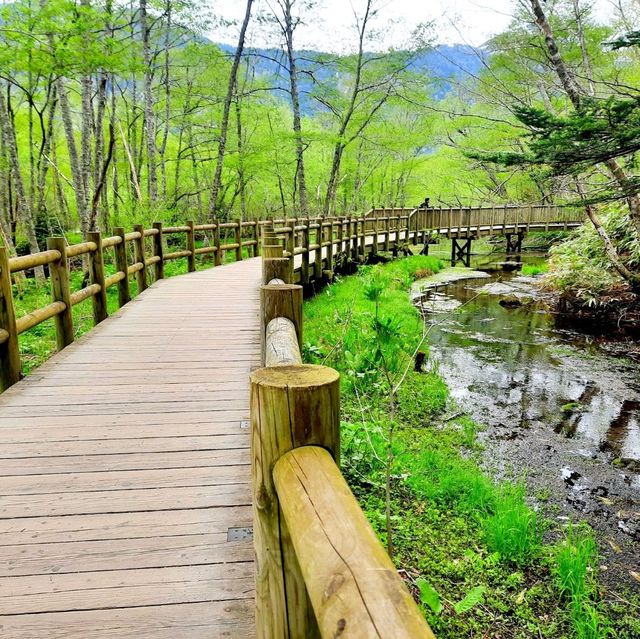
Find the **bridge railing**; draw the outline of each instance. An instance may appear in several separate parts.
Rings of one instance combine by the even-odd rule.
[[[501,231],[518,233],[532,230],[562,230],[582,223],[585,217],[583,211],[572,207],[553,205],[506,205],[504,206],[469,207],[443,207],[413,210],[410,214],[409,227],[417,231],[434,230],[444,234],[459,233],[492,234],[497,231]]]
[[[340,380],[337,371],[324,366],[304,365],[300,354],[303,334],[302,287],[291,282],[295,249],[285,251],[276,233],[266,227],[263,250],[263,283],[261,294],[263,368],[251,374],[252,471],[256,562],[256,617],[258,636],[264,639],[286,639],[296,637],[332,639],[343,635],[356,638],[407,639],[430,638],[434,636],[339,471],[340,438],[339,427]],[[322,246],[324,223],[320,221],[315,245]],[[335,253],[351,250],[349,246],[335,242]],[[278,228],[287,246],[288,229],[295,226]],[[341,242],[353,241],[343,233]],[[345,230],[343,220],[336,225]]]
[[[68,245],[62,236],[47,239],[47,250],[20,257],[9,257],[6,248],[0,247],[0,391],[7,389],[21,378],[21,357],[18,336],[50,319],[54,319],[58,351],[74,342],[75,336],[72,308],[91,297],[93,308],[93,321],[95,326],[107,317],[107,290],[117,286],[119,308],[131,300],[129,278],[135,276],[139,293],[147,288],[151,279],[159,280],[164,278],[164,264],[171,260],[186,259],[189,271],[196,271],[197,257],[212,254],[216,266],[221,264],[223,252],[233,252],[236,260],[242,259],[245,248],[254,256],[259,254],[259,224],[257,220],[247,221],[236,220],[232,222],[197,225],[190,221],[185,226],[164,226],[159,222],[154,223],[152,229],[136,224],[133,231],[126,233],[123,227],[112,228],[113,236],[105,237],[99,232],[88,233],[83,243]],[[43,267],[48,273],[52,299],[50,303],[19,317],[16,313],[13,292],[13,277]],[[82,258],[88,269],[89,280],[87,285],[76,291],[71,290],[71,261],[75,258]],[[170,238],[184,235],[183,248],[169,252],[168,247],[176,243]],[[116,271],[108,276],[105,270],[106,258],[111,262]],[[204,246],[196,247],[196,235],[208,237]]]

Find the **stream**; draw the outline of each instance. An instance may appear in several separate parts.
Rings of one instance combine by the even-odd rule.
[[[484,464],[494,475],[504,478],[525,477],[537,507],[560,522],[587,520],[599,534],[604,572],[617,582],[638,587],[640,562],[640,363],[626,357],[630,338],[608,338],[569,328],[548,310],[536,279],[499,266],[501,257],[492,256],[490,264],[475,264],[475,277],[447,283],[446,272],[462,277],[462,268],[441,273],[442,283],[422,293],[421,300],[425,321],[432,325],[429,333],[431,366],[437,366],[458,405],[484,427],[479,436],[484,446]]]

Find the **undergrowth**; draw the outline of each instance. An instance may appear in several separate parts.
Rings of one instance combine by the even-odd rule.
[[[567,534],[557,530],[549,537],[549,523],[530,505],[522,480],[497,483],[480,467],[481,448],[476,437],[479,426],[461,412],[449,397],[448,389],[432,363],[423,373],[412,370],[415,351],[428,349],[424,325],[407,295],[415,277],[440,271],[443,264],[433,257],[416,256],[379,266],[362,268],[360,273],[330,285],[305,305],[305,360],[328,365],[340,370],[342,383],[342,432],[343,472],[382,541],[387,545],[438,637],[535,637],[593,639],[607,636],[609,622],[599,602],[594,563],[598,552],[571,528]],[[632,634],[623,630],[615,636],[632,638]],[[581,573],[570,565],[588,565]],[[563,540],[557,544],[546,540],[555,537]]]
[[[546,280],[550,286],[562,292],[569,292],[584,300],[593,300],[607,290],[621,282],[621,278],[615,270],[605,253],[602,240],[591,223],[587,223],[574,231],[567,240],[552,248],[549,273]],[[609,210],[600,216],[600,220],[615,246],[620,257],[627,267],[633,271],[640,269],[640,241],[629,219],[628,213],[620,206],[611,206]]]

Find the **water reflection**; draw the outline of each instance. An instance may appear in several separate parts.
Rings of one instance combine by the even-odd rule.
[[[443,313],[428,313],[427,321],[436,324],[430,334],[432,354],[452,389],[452,394],[480,421],[496,428],[495,438],[521,438],[531,429],[555,432],[557,436],[575,439],[587,452],[606,452],[632,470],[638,470],[640,455],[640,396],[638,375],[633,366],[613,358],[593,343],[589,337],[555,325],[554,317],[537,305],[506,308],[500,305],[500,298],[490,295],[478,295],[478,289],[489,280],[466,280],[451,285],[444,290]],[[465,304],[453,314],[448,314],[452,299]],[[508,282],[514,275],[502,272],[491,278]]]

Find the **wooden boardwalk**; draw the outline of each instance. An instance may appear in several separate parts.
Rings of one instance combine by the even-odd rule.
[[[8,639],[76,639],[115,638],[182,639],[248,638],[254,636],[254,566],[251,539],[232,541],[251,525],[248,386],[250,370],[260,362],[259,311],[260,258],[160,281],[0,397],[0,637]]]

